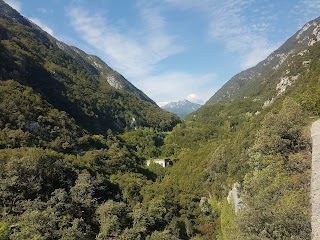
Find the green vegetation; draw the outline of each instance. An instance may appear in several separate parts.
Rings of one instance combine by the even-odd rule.
[[[170,130],[180,121],[177,116],[162,110],[140,91],[96,57],[87,55],[79,50],[60,43],[34,26],[1,1],[0,6],[6,9],[0,16],[0,49],[0,167],[0,238],[5,240],[10,239],[104,239],[112,238],[131,239],[156,239],[158,235],[167,238],[176,229],[173,225],[170,231],[165,229],[173,217],[167,211],[167,201],[163,198],[156,198],[149,202],[143,202],[144,197],[149,198],[146,189],[155,181],[161,181],[167,171],[156,165],[146,168],[144,163],[146,159],[160,156],[166,131]],[[124,84],[124,89],[116,89],[107,82],[108,74]],[[95,60],[104,66],[101,71],[94,67]]]
[[[7,14],[0,13],[0,58],[0,240],[21,239],[132,239],[151,240],[168,239],[217,240],[236,239],[310,239],[310,166],[311,152],[309,132],[310,123],[320,114],[319,69],[320,43],[308,47],[309,53],[303,56],[291,56],[277,69],[258,67],[262,74],[247,81],[238,79],[226,85],[222,92],[235,84],[240,87],[230,99],[214,99],[181,122],[177,117],[160,109],[146,96],[129,84],[123,89],[116,89],[109,85],[104,74],[121,77],[106,65],[102,72],[94,67],[94,60],[103,65],[97,57],[89,56],[78,49],[63,45],[33,26],[14,11],[7,8]],[[283,94],[278,94],[276,84],[285,74],[287,66],[297,79]],[[235,182],[239,184],[238,193],[242,201],[237,212],[232,197],[227,202],[227,196]],[[174,164],[164,169],[157,164],[145,165],[145,160],[170,157]],[[308,67],[301,66],[304,59],[312,59]],[[262,106],[266,99],[273,99],[273,103],[266,107]],[[5,4],[0,0],[0,6]]]
[[[280,68],[269,76],[270,82],[264,83],[258,94],[252,89],[252,95],[247,97],[234,97],[233,100],[207,104],[194,113],[167,135],[164,141],[163,153],[169,155],[177,161],[161,182],[152,184],[157,194],[164,194],[170,200],[169,188],[173,193],[171,198],[178,207],[177,217],[185,223],[188,239],[311,239],[310,208],[310,199],[311,143],[309,130],[310,124],[319,114],[319,63],[318,59],[320,54],[319,43],[307,48],[310,55],[299,57],[295,56],[288,58]],[[294,76],[299,75],[292,86],[287,88],[286,92],[278,95],[274,82],[282,77],[288,65]],[[240,211],[236,215],[232,203],[228,204],[226,198],[232,186],[236,182],[240,183],[239,193],[242,200]],[[273,103],[267,107],[263,107],[264,99],[273,99]],[[305,59],[311,59],[311,64],[305,68],[302,63]],[[211,211],[206,210],[205,198],[211,205]]]
[[[119,75],[105,64],[100,72],[94,67],[94,59],[98,59],[61,43],[29,24],[22,25],[18,21],[22,18],[17,12],[15,20],[2,14],[0,19],[1,33],[0,71],[2,80],[13,80],[26,87],[31,87],[34,93],[38,94],[39,101],[46,101],[52,108],[64,112],[76,121],[77,125],[91,134],[105,134],[109,128],[114,132],[122,131],[126,128],[131,128],[135,126],[150,127],[165,131],[171,130],[180,120],[177,116],[162,110],[140,91],[131,86],[128,90],[115,88],[109,85],[107,80],[108,76],[115,78]],[[124,84],[126,80],[122,77],[119,81]]]

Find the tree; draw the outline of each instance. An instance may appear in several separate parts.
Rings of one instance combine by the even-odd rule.
[[[165,230],[161,232],[157,231],[153,232],[152,235],[147,237],[146,239],[149,240],[179,240],[179,238],[178,238],[172,234],[171,234],[169,230]]]
[[[97,239],[101,240],[113,237],[120,236],[124,229],[129,225],[128,210],[126,204],[122,202],[116,202],[112,200],[108,200],[108,201],[99,206],[96,212],[98,217],[98,221],[100,225],[100,231],[97,237]]]
[[[145,185],[151,184],[151,181],[141,174],[135,173],[124,173],[126,174],[122,174],[112,175],[110,178],[111,182],[114,183],[118,184],[122,192],[122,197],[124,202],[126,202],[129,206],[133,206],[142,201],[141,190]]]
[[[0,222],[0,240],[9,240],[9,235],[10,237],[11,230],[8,223],[4,222]]]
[[[85,224],[83,219],[81,218],[76,218],[71,222],[71,226],[67,228],[60,231],[60,238],[58,239],[65,240],[72,240],[70,239],[82,240],[93,239],[93,236],[91,235],[90,228],[87,224]]]
[[[296,152],[305,147],[306,143],[302,136],[302,129],[304,125],[304,119],[302,111],[300,105],[288,97],[283,103],[282,107],[278,113],[270,112],[266,115],[262,123],[262,127],[258,132],[256,141],[254,147],[253,146],[254,151],[264,153],[262,154],[267,154],[271,152],[285,154],[294,151]]]
[[[70,194],[73,202],[82,205],[87,208],[92,208],[95,203],[95,199],[93,198],[94,190],[94,179],[87,170],[84,170],[79,174],[74,186],[70,188]]]
[[[241,194],[243,201],[243,206],[240,211],[237,221],[241,230],[245,235],[245,239],[309,239],[311,234],[310,215],[309,216],[310,202],[309,186],[310,176],[310,154],[308,151],[308,140],[304,138],[303,133],[304,119],[300,106],[291,99],[286,99],[283,103],[282,107],[279,112],[272,112],[266,115],[258,132],[254,145],[250,150],[250,155],[249,163],[252,169],[246,175],[243,182],[243,190]]]

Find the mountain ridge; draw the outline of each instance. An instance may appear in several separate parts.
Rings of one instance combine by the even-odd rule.
[[[120,74],[112,69],[98,57],[90,55],[75,47],[69,46],[57,40],[46,32],[13,9],[1,0],[0,5],[1,27],[0,38],[2,42],[1,48],[1,58],[5,60],[0,63],[0,76],[3,81],[11,79],[31,88],[53,107],[65,112],[86,130],[92,133],[105,133],[109,129],[122,132],[124,128],[131,126],[132,118],[136,119],[137,126],[153,127],[161,129],[170,129],[180,121],[176,116],[161,109],[146,95],[127,80]]]
[[[241,72],[235,75],[216,92],[205,104],[213,104],[222,101],[228,101],[240,97],[250,97],[259,94],[262,88],[275,86],[278,84],[283,85],[283,89],[288,86],[292,85],[295,79],[291,81],[288,79],[283,79],[287,76],[282,76],[272,80],[270,76],[276,75],[278,71],[282,71],[283,65],[290,62],[295,56],[300,56],[301,60],[301,65],[308,64],[307,60],[308,52],[304,48],[311,46],[320,41],[320,16],[306,23],[306,24],[265,59],[260,62],[255,66]],[[277,96],[277,89],[274,89],[264,100],[261,104]],[[288,71],[287,77],[295,78],[296,75],[288,75],[290,73],[290,66],[288,66]],[[255,89],[249,85],[256,82],[260,82],[260,86],[256,84]],[[291,72],[295,70],[293,68]]]
[[[148,96],[138,89],[120,74],[107,65],[106,63],[97,56],[88,54],[78,48],[74,46],[70,46],[58,40],[43,30],[38,25],[22,15],[1,0],[0,2],[1,6],[0,14],[1,13],[9,17],[15,21],[28,26],[41,32],[41,35],[45,35],[52,43],[57,45],[63,51],[78,61],[89,71],[95,74],[99,74],[103,78],[108,81],[110,85],[118,89],[123,89],[126,91],[133,93],[141,99],[154,103]]]
[[[180,117],[184,117],[200,108],[201,106],[200,104],[194,103],[186,99],[181,101],[175,102],[171,102],[161,107],[161,108],[165,110],[176,114]]]

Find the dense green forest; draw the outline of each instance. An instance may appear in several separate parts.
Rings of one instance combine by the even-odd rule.
[[[176,116],[162,110],[140,92],[132,92],[134,88],[116,89],[106,82],[94,69],[92,62],[86,62],[83,51],[75,58],[73,48],[60,49],[54,39],[34,26],[0,0],[0,110],[0,240],[49,239],[78,239],[175,240],[181,239],[204,240],[215,239],[222,240],[235,239],[246,240],[287,239],[311,239],[310,208],[311,143],[309,131],[310,125],[320,114],[320,44],[300,46],[297,51],[306,48],[309,52],[303,56],[291,54],[278,69],[262,68],[263,64],[249,71],[262,71],[258,78],[240,84],[238,91],[231,98],[223,99],[225,86],[217,95],[219,99],[210,101],[183,121]],[[281,95],[276,87],[277,83],[288,71],[288,66],[292,74],[299,76]],[[174,165],[163,168],[157,164],[146,165],[146,159],[170,158]],[[235,182],[241,202],[236,210],[233,200],[227,197]],[[282,49],[293,49],[297,46],[290,40]],[[311,59],[307,67],[302,64],[305,59]],[[267,99],[272,100],[272,104],[263,104]]]

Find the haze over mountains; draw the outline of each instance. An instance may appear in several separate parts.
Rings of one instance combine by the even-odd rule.
[[[80,240],[95,239],[185,240],[230,239],[250,240],[285,239],[311,239],[312,233],[310,212],[311,150],[310,125],[320,114],[320,17],[307,24],[266,59],[256,66],[236,75],[228,82],[206,103],[182,121],[175,115],[159,108],[151,99],[97,57],[89,55],[81,50],[58,41],[0,0],[0,210],[0,239],[76,239]],[[146,165],[146,160],[171,158],[173,165],[163,168],[156,164]],[[170,104],[167,108],[181,110],[180,106],[191,106],[187,111],[193,111],[196,106],[187,101]]]

